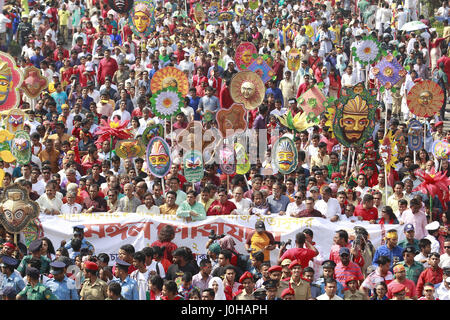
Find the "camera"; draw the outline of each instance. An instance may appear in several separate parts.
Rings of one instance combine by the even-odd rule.
[[[279,248],[284,246],[291,245],[292,241],[292,239],[287,240],[286,242],[282,241],[274,241],[274,244],[278,245]]]
[[[225,234],[216,235],[216,234],[214,230],[211,230],[209,235],[208,238],[212,240],[217,240],[222,238],[225,237]]]

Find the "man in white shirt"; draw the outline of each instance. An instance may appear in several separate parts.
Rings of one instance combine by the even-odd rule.
[[[435,297],[439,299],[440,300],[450,300],[450,267],[445,267],[443,271],[443,280],[440,284],[435,287]]]
[[[76,193],[72,192],[69,192],[66,197],[67,199],[67,203],[63,204],[61,207],[61,212],[63,215],[70,214],[77,214],[81,213],[82,209],[82,206],[79,204],[75,202],[76,198]]]
[[[424,238],[431,241],[431,252],[435,252],[439,253],[440,251],[440,244],[438,240],[439,232],[440,225],[438,221],[435,221],[431,223],[426,225],[425,228],[428,231],[428,235]]]
[[[341,209],[339,203],[337,199],[331,197],[332,195],[332,191],[330,187],[327,186],[320,189],[322,197],[323,198],[315,203],[314,208],[322,213],[328,219],[333,222],[338,221],[341,214]]]
[[[440,260],[439,267],[444,268],[444,266],[446,266],[450,267],[450,238],[448,238],[444,241],[444,245],[445,253],[440,256]]]
[[[229,201],[233,202],[236,206],[236,214],[241,215],[247,215],[249,214],[249,210],[252,202],[248,199],[243,197],[243,189],[240,187],[235,187],[233,193],[234,198]]]
[[[397,30],[401,30],[401,29],[405,23],[406,23],[408,14],[404,11],[403,7],[400,4],[397,9]]]
[[[38,198],[37,203],[39,204],[41,211],[42,211],[46,214],[52,215],[56,215],[60,213],[61,208],[63,204],[62,200],[58,197],[56,195],[56,186],[52,183],[48,183],[46,187],[46,189],[45,194],[43,194]]]
[[[357,83],[356,75],[357,74],[353,73],[353,69],[350,65],[346,68],[346,72],[342,75],[341,82],[342,87],[352,87],[356,85]]]
[[[153,259],[155,252],[152,247],[143,247],[142,251],[145,255],[145,264],[150,276],[156,275],[156,274],[160,276],[163,280],[166,276],[164,268],[161,263],[154,260]]]
[[[184,60],[183,60],[179,63],[179,67],[183,72],[187,71],[188,73],[188,79],[191,79],[193,75],[194,71],[194,64],[189,60],[190,56],[190,54],[188,51],[184,50],[185,51],[184,56]]]
[[[147,267],[145,263],[146,259],[146,255],[142,252],[136,252],[133,257],[133,264],[137,269],[130,274],[130,278],[134,279],[137,282],[139,295],[139,300],[146,300],[146,294],[148,290],[148,282],[150,274],[150,270]]]
[[[304,196],[303,192],[299,191],[297,191],[294,196],[295,200],[295,201],[288,204],[286,211],[287,216],[291,216],[293,217],[297,216],[300,212],[306,209],[306,206],[304,202]]]
[[[337,290],[337,281],[334,279],[330,277],[325,280],[325,293],[321,295],[316,298],[318,300],[342,300],[344,299],[335,294]]]

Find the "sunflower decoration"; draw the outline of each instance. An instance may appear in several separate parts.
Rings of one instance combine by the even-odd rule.
[[[370,36],[364,37],[362,41],[358,46],[352,48],[352,55],[356,58],[354,59],[364,65],[371,64],[379,60],[382,55],[382,51],[379,42],[374,38]]]
[[[153,93],[166,88],[171,87],[175,87],[181,94],[183,98],[188,94],[189,86],[188,78],[184,72],[172,66],[168,66],[163,68],[156,71],[152,78],[150,86],[151,88],[151,92]]]
[[[387,173],[389,173],[392,167],[396,167],[395,163],[398,161],[397,154],[397,149],[396,147],[397,143],[394,138],[391,131],[388,132],[380,142],[380,155],[384,162]]]
[[[393,55],[389,53],[386,57],[382,57],[384,58],[372,68],[372,72],[375,76],[386,89],[391,89],[393,85],[394,85],[400,81],[402,77],[406,76],[406,70],[404,69]]]
[[[158,91],[152,96],[150,100],[152,107],[152,112],[157,116],[164,119],[169,119],[180,112],[180,108],[184,105],[182,94],[174,87],[168,87]]]

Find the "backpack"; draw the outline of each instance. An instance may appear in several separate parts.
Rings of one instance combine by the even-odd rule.
[[[435,68],[435,69],[432,74],[432,81],[438,84],[441,88],[445,90],[445,83],[442,76],[441,75],[439,71],[441,70],[439,68]]]

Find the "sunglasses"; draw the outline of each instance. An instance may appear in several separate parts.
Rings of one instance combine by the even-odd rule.
[[[450,249],[450,246],[444,246],[445,249]]]

